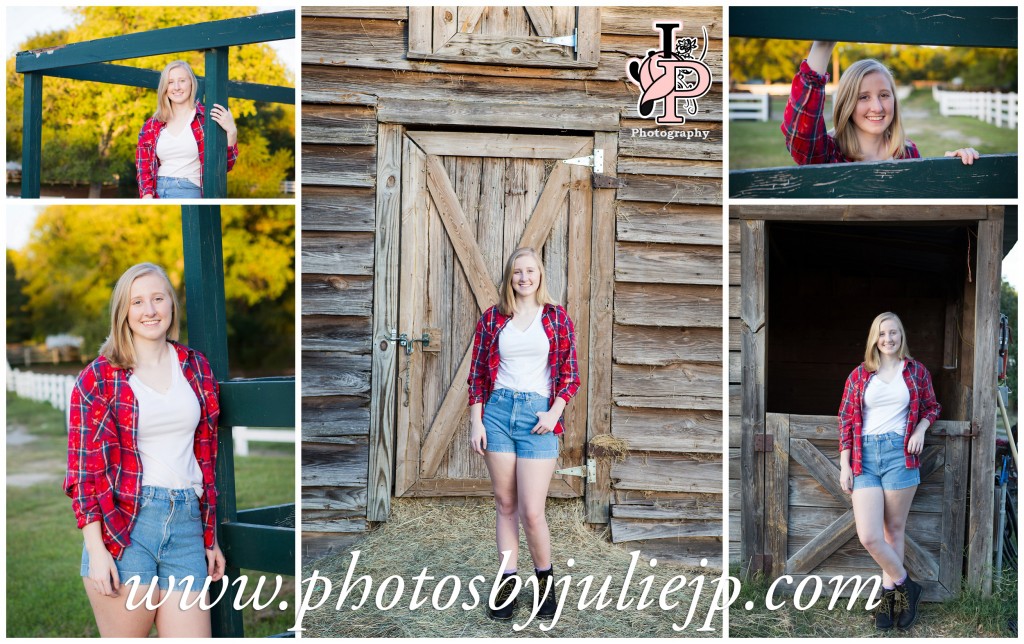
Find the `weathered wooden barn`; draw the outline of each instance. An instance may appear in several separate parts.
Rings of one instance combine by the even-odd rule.
[[[504,259],[518,245],[542,247],[551,287],[576,322],[583,388],[569,407],[560,468],[595,467],[592,479],[560,473],[550,487],[554,497],[585,497],[588,522],[610,525],[613,541],[642,549],[645,555],[691,563],[722,561],[722,318],[721,101],[722,45],[721,8],[641,7],[306,7],[302,19],[302,484],[303,553],[306,561],[347,547],[388,516],[392,496],[458,497],[491,495],[485,464],[469,450],[466,378],[473,331],[480,312],[495,302]],[[661,45],[653,21],[682,21],[681,33],[704,46],[703,26],[709,35],[705,59],[716,82],[684,125],[659,129],[707,132],[700,140],[636,135],[656,127],[637,113],[638,87],[627,79],[627,61]],[[561,163],[603,151],[603,169]],[[617,457],[612,448],[607,435],[626,442],[628,448]],[[575,46],[544,43],[544,39],[575,36]]]
[[[909,517],[905,559],[911,575],[925,585],[925,599],[939,601],[960,591],[962,578],[973,588],[989,588],[991,580],[996,409],[996,357],[1002,258],[1017,240],[1017,207],[980,205],[906,206],[850,205],[803,206],[747,205],[730,207],[729,317],[730,447],[730,560],[750,570],[794,577],[873,574],[877,567],[857,539],[850,500],[838,485],[838,410],[846,377],[862,360],[869,326],[878,312],[895,311],[905,324],[907,347],[930,370],[942,409],[940,421],[928,430],[918,491]]]

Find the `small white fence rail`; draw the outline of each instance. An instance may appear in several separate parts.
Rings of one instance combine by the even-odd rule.
[[[764,122],[769,121],[770,99],[768,94],[733,93],[729,93],[729,120],[750,120]]]
[[[969,116],[997,126],[1016,129],[1018,121],[1018,102],[1016,93],[978,92],[961,92],[942,90],[937,87],[933,87],[932,92],[933,97],[939,104],[940,116]]]
[[[59,410],[68,412],[70,397],[77,378],[69,375],[51,374],[43,374],[13,369],[7,364],[6,375],[6,389],[19,397],[35,401],[47,403]],[[295,443],[296,437],[294,429],[260,428],[237,426],[232,428],[232,434],[235,454],[239,456],[249,456],[249,442]]]

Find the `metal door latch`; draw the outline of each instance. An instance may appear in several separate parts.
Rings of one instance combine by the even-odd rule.
[[[411,355],[414,351],[414,344],[418,342],[422,343],[424,346],[428,346],[430,341],[430,336],[424,332],[420,338],[409,338],[407,334],[403,333],[399,335],[396,328],[390,330],[391,336],[386,339],[392,342],[398,342],[399,346],[404,347],[407,355]]]
[[[596,483],[596,462],[594,458],[588,458],[586,466],[580,466],[556,470],[555,473],[559,474],[583,477],[586,477],[588,483]]]

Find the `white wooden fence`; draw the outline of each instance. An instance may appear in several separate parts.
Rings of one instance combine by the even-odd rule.
[[[48,403],[56,409],[67,412],[69,406],[70,396],[76,381],[75,377],[68,375],[34,373],[11,368],[8,363],[6,371],[6,389],[21,398]],[[250,442],[295,443],[296,437],[294,429],[270,429],[237,426],[232,428],[234,447],[234,453],[239,456],[248,456]]]
[[[995,125],[1016,130],[1018,119],[1017,93],[976,92],[958,92],[942,90],[937,87],[933,87],[932,92],[933,98],[939,103],[940,115],[945,116],[970,116]]]
[[[770,98],[768,94],[733,93],[729,93],[729,120],[751,120],[765,122],[769,120]]]

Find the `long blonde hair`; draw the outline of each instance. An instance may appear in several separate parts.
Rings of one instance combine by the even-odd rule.
[[[100,349],[99,353],[107,358],[113,366],[125,368],[134,368],[137,359],[132,334],[128,321],[131,297],[131,287],[135,280],[146,275],[157,275],[165,282],[172,306],[171,322],[166,335],[167,340],[178,341],[180,329],[180,307],[176,293],[165,271],[160,267],[151,263],[141,263],[128,268],[118,280],[111,295],[110,312],[110,332]]]
[[[833,103],[834,138],[843,154],[851,160],[860,161],[863,157],[852,118],[857,105],[861,83],[869,73],[882,73],[888,81],[893,95],[893,118],[884,135],[886,143],[887,158],[903,158],[906,154],[906,140],[893,75],[887,67],[875,59],[863,59],[852,64],[841,76]]]
[[[503,287],[499,295],[498,309],[503,315],[510,316],[517,312],[515,293],[512,285],[513,279],[514,263],[520,258],[528,255],[534,258],[538,266],[540,278],[535,294],[536,302],[542,306],[555,303],[546,286],[546,275],[543,263],[538,252],[531,247],[521,247],[513,252],[507,261],[504,271],[502,281]]]
[[[177,60],[170,63],[165,67],[160,76],[157,93],[157,107],[154,117],[157,121],[164,122],[168,122],[172,115],[172,109],[170,100],[167,95],[169,77],[169,73],[176,68],[181,68],[187,71],[190,78],[192,87],[189,98],[189,105],[194,107],[196,99],[196,95],[198,88],[198,84],[196,76],[188,63],[181,60]]]
[[[880,335],[880,327],[882,323],[888,320],[894,321],[900,333],[901,339],[901,345],[898,352],[898,359],[912,359],[907,345],[906,336],[903,324],[897,315],[891,312],[884,312],[875,317],[871,325],[866,345],[864,357],[864,364],[867,371],[875,372],[879,369],[880,358],[877,346]]]

